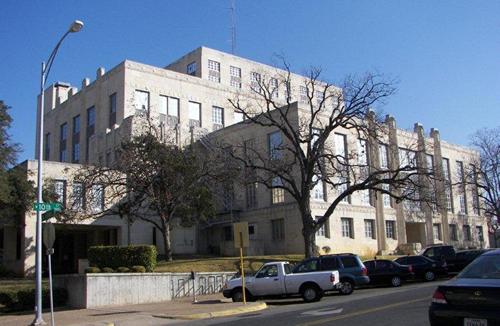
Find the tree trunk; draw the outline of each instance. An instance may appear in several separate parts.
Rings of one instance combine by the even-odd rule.
[[[170,228],[170,224],[162,219],[162,233],[164,246],[165,256],[165,260],[170,261],[172,261],[172,254],[170,232],[171,232]]]
[[[305,252],[305,257],[308,258],[315,256],[317,254],[315,237],[315,233],[314,229],[310,223],[308,223],[304,222],[304,224],[302,232],[304,240]]]

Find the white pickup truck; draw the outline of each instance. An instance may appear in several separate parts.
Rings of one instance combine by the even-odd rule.
[[[282,297],[301,295],[305,302],[319,301],[325,292],[335,290],[339,282],[339,275],[338,271],[309,272],[305,273],[292,273],[292,269],[288,262],[270,262],[263,265],[253,277],[245,277],[246,297],[249,301],[258,297],[265,297],[269,296]],[[223,295],[227,298],[231,298],[235,302],[241,302],[243,298],[242,283],[241,278],[234,278],[226,282],[223,288]]]

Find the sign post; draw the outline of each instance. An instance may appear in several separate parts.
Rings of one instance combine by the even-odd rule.
[[[234,239],[234,243],[235,247],[240,249],[240,271],[241,269],[243,303],[246,304],[245,278],[244,270],[243,251],[243,247],[248,247],[249,243],[248,222],[241,222],[235,223],[233,225]]]
[[[55,326],[54,318],[53,301],[53,296],[52,275],[51,260],[51,256],[54,252],[53,246],[55,239],[55,229],[53,223],[43,223],[43,241],[47,249],[48,262],[49,278],[50,303],[51,315],[51,326]]]

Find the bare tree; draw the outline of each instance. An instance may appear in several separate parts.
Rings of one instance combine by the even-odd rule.
[[[473,188],[473,208],[479,212],[481,208],[488,219],[488,224],[489,232],[493,235],[496,247],[500,238],[500,142],[500,127],[496,127],[489,129],[483,129],[473,134],[471,138],[471,144],[479,151],[479,158],[472,163],[466,170],[466,178],[467,184]]]
[[[396,91],[392,81],[385,81],[379,75],[367,74],[361,78],[347,77],[339,87],[320,80],[321,70],[312,68],[296,89],[291,89],[297,81],[290,71],[290,67],[285,63],[285,69],[273,76],[253,76],[252,87],[254,98],[240,97],[229,100],[235,111],[244,116],[245,123],[257,126],[256,133],[269,133],[277,131],[276,138],[270,136],[269,143],[261,147],[248,141],[228,144],[223,140],[214,140],[222,149],[232,145],[231,155],[242,167],[242,178],[245,183],[261,183],[272,191],[279,189],[289,194],[296,203],[302,219],[304,244],[306,257],[312,256],[316,250],[315,234],[332,215],[341,202],[349,200],[351,195],[357,192],[364,192],[373,200],[378,195],[388,195],[396,201],[427,202],[436,197],[426,190],[424,182],[433,176],[432,169],[425,168],[425,158],[421,158],[424,149],[419,148],[415,142],[406,145],[407,151],[398,156],[398,148],[388,148],[388,164],[379,162],[379,143],[389,143],[390,131],[387,125],[370,109],[376,105],[382,103]],[[311,213],[311,196],[324,196],[323,189],[335,190],[328,192],[327,208],[322,217],[316,220]],[[360,139],[358,150],[348,151],[340,144],[335,144],[337,133],[354,134]],[[291,93],[298,94],[298,103],[292,100]]]

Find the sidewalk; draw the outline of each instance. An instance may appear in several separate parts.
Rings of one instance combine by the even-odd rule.
[[[197,303],[192,303],[192,297],[188,298],[182,298],[171,301],[160,303],[107,307],[91,309],[65,310],[60,310],[55,312],[55,325],[100,326],[155,325],[167,325],[175,321],[221,317],[262,310],[267,308],[266,303],[256,302],[252,302],[245,305],[242,303],[233,303],[230,299],[226,299],[220,294],[200,296]],[[7,326],[29,325],[33,320],[35,314],[26,314],[24,315],[0,315],[0,325]],[[50,324],[50,313],[43,313],[44,321]]]

